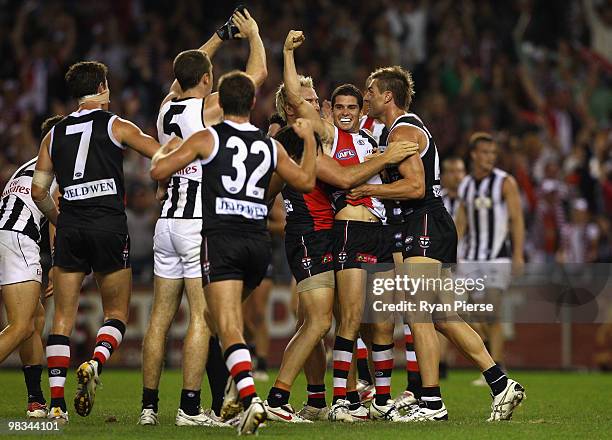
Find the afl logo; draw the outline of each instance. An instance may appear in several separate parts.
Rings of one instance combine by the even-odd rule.
[[[349,149],[343,149],[336,153],[336,158],[339,160],[343,160],[350,159],[356,156],[356,154],[353,150]]]

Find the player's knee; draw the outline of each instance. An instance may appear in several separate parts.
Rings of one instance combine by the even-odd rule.
[[[28,320],[17,320],[15,323],[11,324],[15,329],[17,336],[17,340],[23,341],[27,339],[32,336],[35,330],[34,319],[30,319]]]

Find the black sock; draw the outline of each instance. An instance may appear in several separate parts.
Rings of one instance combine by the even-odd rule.
[[[420,399],[422,395],[422,382],[420,373],[418,372],[408,371],[408,382],[406,390],[411,391],[414,395],[416,399]]]
[[[433,410],[442,409],[442,400],[441,396],[440,387],[438,386],[436,387],[422,387],[422,396],[420,400],[421,405]]]
[[[267,400],[271,407],[279,407],[288,404],[290,396],[290,392],[276,387],[272,387],[269,392]]]
[[[346,395],[347,400],[350,402],[349,409],[351,410],[355,410],[359,408],[360,404],[360,400],[358,392],[355,390],[351,391],[348,391]]]
[[[369,384],[373,384],[373,380],[370,373],[368,361],[368,358],[358,358],[357,361],[358,376],[360,380],[365,381]]]
[[[200,413],[200,398],[201,390],[192,390],[182,389],[181,394],[180,407],[187,415],[194,416]]]
[[[221,409],[224,397],[224,390],[229,374],[226,366],[224,360],[218,337],[211,337],[209,341],[209,347],[208,360],[206,366],[207,376],[212,396],[212,401],[211,408],[217,416],[220,416]]]
[[[158,411],[158,400],[159,402],[158,393],[159,391],[156,389],[143,388],[142,395],[142,409],[151,409],[157,413]]]
[[[484,377],[491,389],[493,395],[497,395],[503,391],[506,388],[508,381],[507,377],[498,364],[497,364],[482,373]]]
[[[307,387],[308,396],[307,405],[317,408],[322,408],[326,407],[325,390],[325,384],[314,385],[308,384]]]
[[[257,366],[256,370],[261,371],[267,371],[267,361],[265,357],[259,357],[259,356],[255,359],[257,359]]]
[[[46,403],[41,389],[41,385],[42,365],[24,365],[22,368],[28,394],[28,403],[37,402],[42,404]]]
[[[439,376],[442,380],[443,379],[447,378],[448,374],[448,364],[444,361],[443,361],[439,363]]]

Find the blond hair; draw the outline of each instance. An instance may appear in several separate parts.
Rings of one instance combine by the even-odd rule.
[[[287,96],[284,83],[281,83],[278,88],[275,95],[275,104],[276,110],[280,117],[285,121],[287,121],[287,118],[285,108],[287,104]],[[314,88],[313,79],[308,76],[298,75],[298,80],[301,87]]]

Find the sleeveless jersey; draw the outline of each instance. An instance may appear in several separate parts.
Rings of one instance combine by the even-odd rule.
[[[377,143],[369,134],[362,130],[357,133],[349,133],[335,127],[335,131],[334,142],[331,153],[332,158],[338,162],[341,166],[349,166],[364,163],[365,157],[376,151],[378,147]],[[386,218],[385,208],[382,202],[378,199],[374,197],[366,197],[356,200],[350,200],[346,198],[347,191],[332,188],[332,192],[331,197],[335,212],[338,212],[348,204],[355,206],[363,205],[374,215],[385,222]],[[380,175],[376,174],[367,181],[368,184],[381,184],[382,182]]]
[[[283,188],[282,193],[284,199],[286,214],[286,224],[285,228],[286,234],[304,235],[316,231],[329,229],[333,228],[334,214],[331,203],[326,191],[326,184],[317,179],[315,188],[311,193],[305,194],[299,192],[287,185]]]
[[[443,208],[441,197],[439,158],[434,139],[419,117],[412,113],[407,113],[400,116],[394,121],[389,130],[388,134],[381,139],[381,143],[386,147],[388,143],[388,138],[395,128],[401,126],[409,126],[417,128],[425,134],[427,140],[427,144],[425,148],[420,154],[423,165],[425,177],[425,194],[422,199],[403,201],[390,201],[386,208],[391,211],[389,223],[400,223],[405,220],[407,216],[414,215],[420,215],[426,212],[436,209]],[[391,183],[403,178],[397,166],[393,166],[386,169],[386,183]]]
[[[383,136],[387,136],[388,131],[385,125],[381,122],[375,119],[365,115],[360,118],[360,129],[364,129],[369,131],[376,142],[380,145],[380,141]]]
[[[27,236],[36,242],[39,242],[41,237],[41,227],[46,220],[43,214],[36,206],[31,196],[31,185],[37,158],[34,158],[23,165],[15,172],[7,183],[2,193],[2,197],[0,203],[0,229],[18,232]],[[58,186],[54,180],[51,186],[50,193],[53,194]]]
[[[201,193],[202,166],[199,160],[195,160],[185,167],[172,175],[167,190],[167,197],[163,203],[160,218],[169,218],[198,219],[202,218]],[[167,143],[173,136],[177,136],[185,140],[194,133],[205,128],[203,113],[205,100],[201,98],[186,98],[182,99],[174,99],[167,102],[161,107],[157,121],[158,139],[162,145]]]
[[[503,183],[508,174],[504,171],[494,168],[491,174],[481,180],[477,180],[471,175],[466,176],[461,182],[458,192],[466,210],[467,222],[467,230],[463,242],[462,257],[468,260],[488,260],[509,257],[511,253],[508,235],[508,227],[509,221],[507,205],[503,197]]]
[[[261,130],[249,123],[240,124],[227,120],[209,128],[215,140],[214,150],[209,157],[201,160],[203,169],[202,190],[203,233],[227,231],[268,234],[267,226],[268,208],[266,204],[269,184],[277,163],[277,150],[276,141],[267,137]]]
[[[107,231],[127,234],[123,164],[124,146],[115,139],[112,132],[112,125],[117,116],[110,112],[99,109],[75,111],[55,125],[51,131],[51,139],[49,151],[61,195],[59,210],[58,227],[73,227]]]
[[[460,203],[460,199],[459,196],[455,197],[450,197],[446,189],[442,189],[442,197],[443,203],[446,209],[454,220]]]

